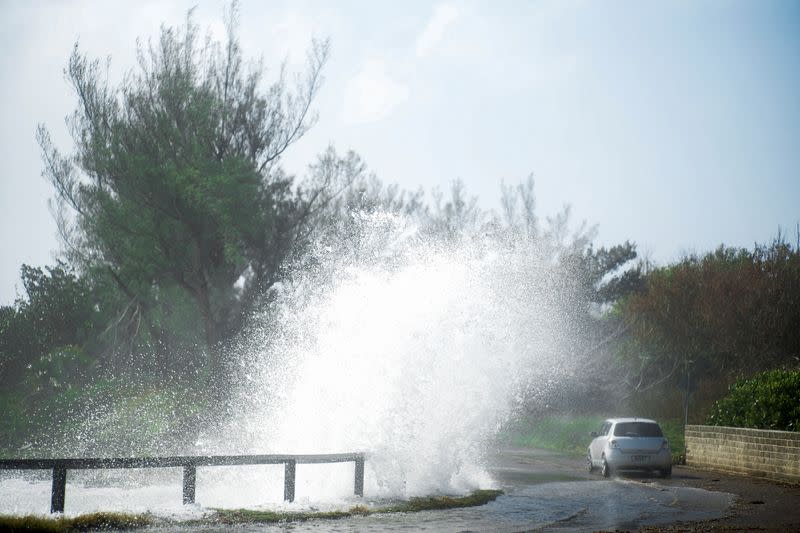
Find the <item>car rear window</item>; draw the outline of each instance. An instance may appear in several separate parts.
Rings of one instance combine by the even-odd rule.
[[[626,422],[616,424],[614,431],[614,436],[637,437],[664,437],[658,424],[642,422]]]

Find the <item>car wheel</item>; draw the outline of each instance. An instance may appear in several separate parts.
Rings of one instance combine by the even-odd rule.
[[[603,477],[607,478],[611,476],[612,472],[610,465],[609,465],[604,457],[603,456],[602,463],[602,467],[601,472],[603,476]]]
[[[592,460],[590,451],[587,455],[586,459],[587,463],[587,468],[589,473],[593,473],[595,470]]]
[[[664,478],[670,478],[671,476],[672,470],[671,466],[667,468],[660,471],[661,477]]]

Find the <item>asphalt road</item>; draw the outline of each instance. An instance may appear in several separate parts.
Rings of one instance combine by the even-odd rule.
[[[722,491],[712,491],[686,484],[674,483],[682,474],[676,470],[673,480],[665,480],[642,474],[631,474],[604,479],[597,473],[590,474],[586,469],[584,460],[542,450],[508,449],[501,452],[494,458],[492,471],[510,498],[527,498],[542,502],[550,508],[561,506],[571,511],[546,523],[533,524],[520,530],[567,531],[634,531],[646,527],[665,527],[680,523],[703,523],[724,518],[735,504],[735,495]]]
[[[409,531],[457,532],[590,531],[749,531],[761,526],[780,531],[796,529],[800,502],[798,489],[713,475],[676,467],[672,479],[665,480],[639,475],[606,479],[586,471],[582,460],[540,450],[509,449],[496,453],[491,462],[491,470],[499,487],[506,493],[490,504],[473,508],[361,517],[332,521],[321,521],[279,526],[245,526],[244,531],[279,531],[386,532]],[[763,498],[764,504],[746,503],[750,497]],[[784,512],[772,516],[777,509]]]
[[[591,501],[586,501],[586,512],[561,522],[544,526],[541,530],[675,531],[724,531],[728,532],[749,531],[800,531],[800,486],[725,474],[682,466],[674,466],[671,479],[654,478],[641,474],[620,475],[607,482],[598,475],[586,472],[584,460],[541,450],[503,450],[495,459],[495,472],[500,480],[528,479],[530,483],[538,485],[548,479],[564,478],[610,484],[609,496],[614,500],[628,493],[642,495],[641,491],[629,488],[635,485],[663,496],[649,498],[647,503],[636,501],[639,513],[599,506],[592,507]],[[520,487],[509,484],[511,494]],[[666,501],[663,495],[669,495],[670,501]],[[669,512],[665,506],[678,512]],[[574,493],[566,498],[576,497]]]
[[[734,495],[733,504],[725,515],[719,519],[683,526],[679,524],[664,531],[715,531],[736,532],[743,531],[800,532],[800,486],[777,482],[725,474],[686,467],[674,467],[672,479],[665,482],[666,486],[691,487],[716,492],[725,492]]]

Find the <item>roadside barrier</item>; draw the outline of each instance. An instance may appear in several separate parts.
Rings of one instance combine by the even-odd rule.
[[[284,464],[284,501],[293,502],[295,497],[296,464],[309,464],[354,462],[354,494],[363,497],[365,453],[355,453],[304,455],[240,455],[218,456],[187,456],[124,458],[81,458],[59,459],[0,459],[0,470],[38,470],[47,469],[52,470],[51,513],[64,513],[67,470],[102,469],[157,468],[183,467],[183,504],[191,504],[195,502],[196,472],[197,467],[249,465]]]

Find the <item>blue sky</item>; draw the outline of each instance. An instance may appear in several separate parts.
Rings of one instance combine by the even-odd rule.
[[[486,208],[497,207],[501,179],[513,184],[534,172],[539,210],[544,217],[571,203],[575,218],[598,226],[601,245],[633,240],[653,259],[663,264],[691,251],[703,252],[722,244],[745,246],[771,239],[780,227],[793,233],[800,211],[800,1],[582,2],[479,2],[454,0],[439,2],[242,2],[240,34],[246,56],[263,56],[268,67],[276,68],[286,56],[290,67],[300,66],[311,35],[331,37],[333,48],[318,106],[319,123],[283,160],[289,170],[298,174],[329,144],[359,152],[378,176],[408,189],[446,187],[458,177]],[[41,163],[34,137],[37,122],[46,123],[62,150],[71,147],[62,118],[71,111],[75,101],[61,73],[76,38],[90,55],[111,56],[113,78],[133,65],[135,39],[157,35],[159,23],[181,24],[188,9],[197,3],[196,21],[221,36],[223,2],[196,0],[171,2],[0,2],[1,87],[0,183],[0,304],[9,304],[22,290],[18,277],[20,264],[49,265],[58,249],[55,225],[46,207],[51,187],[40,177]]]

